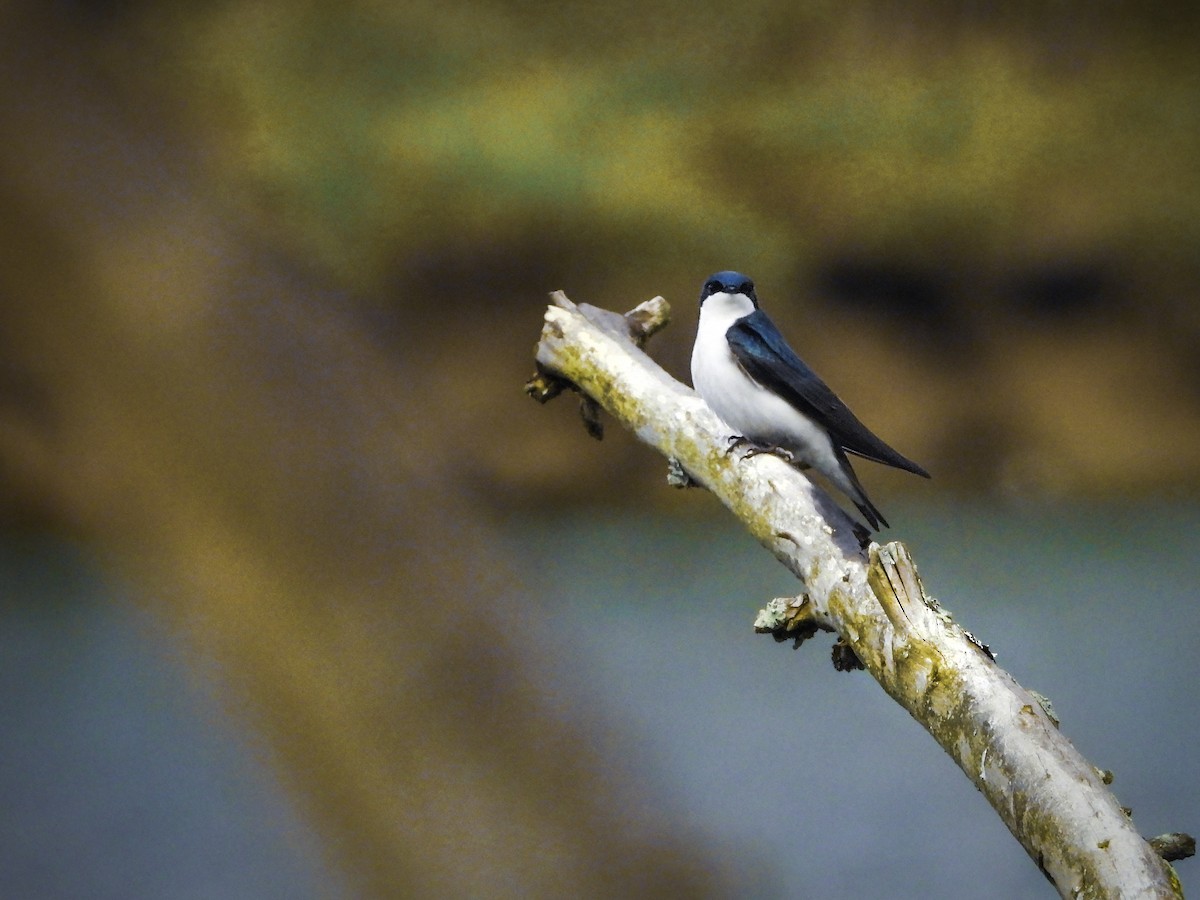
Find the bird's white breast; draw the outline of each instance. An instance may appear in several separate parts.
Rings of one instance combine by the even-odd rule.
[[[745,296],[720,293],[709,296],[702,305],[691,362],[693,385],[717,415],[733,428],[739,429],[739,408],[753,393],[755,386],[739,367],[728,345],[726,333],[733,323],[753,311],[753,306]]]

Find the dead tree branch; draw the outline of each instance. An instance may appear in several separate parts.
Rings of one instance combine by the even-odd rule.
[[[569,386],[583,395],[585,420],[596,426],[595,403],[673,462],[673,480],[688,479],[711,490],[805,586],[800,598],[774,602],[760,614],[757,630],[802,640],[820,630],[836,631],[835,665],[865,668],[937,741],[985,797],[1063,897],[1183,897],[1175,871],[1138,832],[1106,785],[1106,775],[1088,763],[1061,733],[1045,702],[996,665],[987,648],[965,631],[926,593],[906,548],[897,542],[861,548],[851,520],[801,473],[769,454],[745,460],[727,453],[727,433],[701,399],[639,350],[641,342],[668,319],[669,311],[661,297],[642,305],[625,317],[571,301],[559,291],[547,313],[536,356],[539,373],[526,388],[543,402]]]

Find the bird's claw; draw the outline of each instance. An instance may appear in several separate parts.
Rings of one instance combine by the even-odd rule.
[[[743,454],[743,459],[751,458],[758,455],[767,454],[775,456],[789,464],[795,464],[796,460],[794,454],[785,448],[774,446],[775,447],[753,446]]]
[[[744,445],[753,443],[749,439],[742,435],[735,435],[728,436],[727,441],[728,446],[725,451],[726,455],[732,454],[738,448]]]

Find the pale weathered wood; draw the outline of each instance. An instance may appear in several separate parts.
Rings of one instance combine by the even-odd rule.
[[[1098,772],[1059,731],[1043,702],[996,665],[989,653],[926,594],[906,548],[898,542],[861,548],[850,519],[801,473],[769,454],[745,460],[726,452],[728,434],[700,398],[654,363],[628,337],[631,320],[644,332],[648,319],[660,328],[670,311],[659,297],[625,317],[571,302],[559,291],[547,313],[537,355],[540,376],[530,383],[530,393],[544,401],[568,383],[670,459],[694,481],[711,490],[804,585],[804,594],[790,602],[776,601],[759,616],[758,630],[805,638],[819,628],[834,631],[883,688],[927,729],[989,801],[1017,839],[1064,897],[1180,897],[1183,893],[1174,871],[1135,830]]]

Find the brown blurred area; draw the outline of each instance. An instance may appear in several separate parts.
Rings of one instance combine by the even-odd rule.
[[[4,364],[0,445],[10,520],[34,518],[79,536],[115,569],[141,582],[145,603],[184,634],[199,667],[216,662],[229,706],[267,736],[285,780],[316,819],[332,859],[346,868],[354,885],[372,896],[680,896],[718,891],[705,862],[622,787],[613,761],[598,759],[586,735],[563,725],[545,701],[556,694],[531,611],[512,588],[473,503],[457,483],[456,420],[421,366],[420,335],[405,335],[386,350],[353,319],[326,278],[271,248],[208,198],[195,178],[197,152],[163,98],[97,63],[93,38],[74,21],[9,6],[4,12],[0,113],[7,138],[0,149],[0,282]]]
[[[403,333],[418,315],[455,307],[454,345],[439,326],[437,367],[475,437],[474,470],[491,491],[513,500],[610,498],[612,481],[630,485],[627,499],[660,498],[658,468],[625,451],[581,445],[569,415],[538,416],[502,387],[522,374],[529,322],[550,289],[617,308],[663,293],[678,318],[654,351],[672,371],[685,377],[697,286],[712,270],[733,267],[755,276],[761,296],[800,351],[877,431],[935,473],[938,490],[1020,498],[1196,493],[1200,480],[1200,318],[1197,314],[1200,120],[1200,17],[1185,8],[939,2],[721,5],[468,4],[449,16],[440,3],[279,4],[261,0],[188,13],[149,10],[139,19],[143,40],[171,60],[169,83],[212,140],[211,169],[229,206],[356,288],[364,311]],[[881,471],[888,488],[926,492],[927,487]]]
[[[1200,317],[1197,313],[1200,125],[1200,17],[1185,8],[953,3],[756,4],[736,11],[716,5],[468,4],[448,15],[442,3],[241,2],[56,4],[86,26],[96,66],[131,95],[158,97],[164,129],[190,148],[199,192],[241,228],[338,287],[337,308],[392,352],[437,375],[443,422],[471,462],[463,477],[498,505],[605,501],[660,502],[660,469],[619,437],[608,447],[581,442],[571,415],[542,415],[508,386],[525,378],[539,311],[550,289],[616,308],[662,293],[677,316],[653,352],[685,379],[697,286],[712,270],[733,267],[755,276],[764,302],[800,351],[878,432],[935,473],[937,491],[1014,499],[1195,494],[1200,482]],[[881,470],[884,489],[927,493],[930,487]]]
[[[674,373],[685,373],[694,296],[706,274],[726,266],[746,270],[798,349],[881,435],[934,472],[933,491],[1068,495],[1189,491],[1200,485],[1200,266],[1195,253],[1200,207],[1200,59],[1194,51],[1195,16],[1056,3],[1050,11],[982,4],[759,4],[735,14],[717,3],[650,11],[637,4],[388,4],[369,2],[9,3],[0,14],[0,505],[8,527],[42,526],[77,536],[142,586],[146,603],[228,673],[228,703],[269,738],[284,777],[320,825],[332,856],[375,896],[483,896],[498,883],[527,896],[696,896],[721,890],[707,853],[612,787],[620,768],[546,711],[547,666],[533,613],[492,543],[488,522],[498,510],[595,501],[660,502],[663,464],[622,437],[596,446],[565,409],[538,410],[521,395],[548,290],[618,309],[663,293],[678,317],[653,350]]]
[[[659,469],[618,439],[613,448],[581,443],[570,415],[541,415],[508,386],[525,377],[538,313],[550,289],[618,308],[661,293],[673,303],[677,321],[654,350],[670,369],[685,378],[696,291],[708,272],[732,266],[755,276],[763,299],[800,351],[877,431],[936,474],[938,490],[1021,498],[1195,493],[1200,481],[1200,327],[1196,221],[1200,221],[1198,16],[1183,9],[970,4],[758,4],[736,12],[713,6],[467,4],[449,16],[440,3],[216,3],[58,3],[54,15],[83,25],[96,69],[128,95],[156,99],[154,129],[188,147],[196,190],[247,234],[338,287],[338,299],[325,304],[437,379],[442,422],[471,461],[462,477],[501,506],[612,498],[614,481],[628,502],[658,501]],[[929,489],[882,471],[888,490]]]

